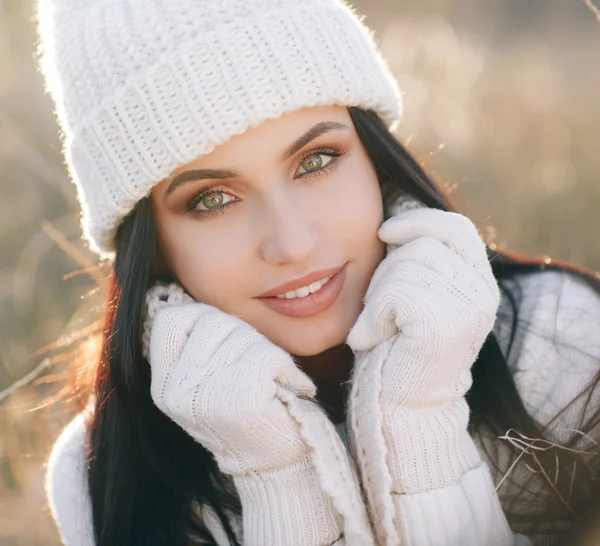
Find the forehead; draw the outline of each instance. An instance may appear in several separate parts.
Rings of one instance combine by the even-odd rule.
[[[310,129],[316,124],[329,121],[341,123],[354,130],[348,110],[341,106],[322,106],[318,107],[304,108],[284,115],[275,119],[269,119],[239,135],[234,136],[216,148],[210,153],[187,165],[175,171],[172,177],[190,168],[202,168],[223,166],[241,158],[248,154],[267,153],[272,157],[279,157],[288,146],[299,136]]]

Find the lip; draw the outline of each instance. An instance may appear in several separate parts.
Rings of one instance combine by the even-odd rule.
[[[302,287],[307,286],[318,280],[328,277],[333,276],[341,271],[346,265],[325,269],[317,270],[297,279],[283,283],[257,296],[259,298],[275,297],[279,295],[284,294],[289,291],[298,289]]]
[[[298,318],[307,318],[320,313],[331,307],[341,292],[345,281],[346,263],[344,266],[330,269],[317,271],[296,280],[281,285],[269,291],[258,297],[266,305],[271,309],[283,315]],[[290,290],[296,289],[331,275],[330,281],[319,290],[305,297],[291,299],[277,298],[276,296]],[[265,296],[264,294],[273,294]]]

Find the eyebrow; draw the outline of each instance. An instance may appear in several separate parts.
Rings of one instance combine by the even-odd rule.
[[[313,140],[326,133],[335,130],[347,130],[350,128],[346,125],[338,122],[329,121],[327,122],[321,122],[315,125],[292,143],[284,152],[282,156],[282,161],[284,161],[297,152]]]
[[[189,182],[210,179],[223,180],[237,177],[239,175],[235,171],[220,169],[194,169],[185,171],[174,178],[170,183],[164,193],[164,199],[168,198],[177,188],[184,184]],[[319,122],[311,128],[293,142],[283,153],[281,158],[283,162],[296,153],[309,143],[325,133],[336,130],[349,130],[349,127],[345,124],[333,121]]]
[[[208,179],[213,179],[222,180],[236,177],[238,175],[234,171],[217,169],[198,169],[192,170],[185,171],[177,176],[171,181],[164,194],[164,199],[166,199],[180,186],[192,181],[196,181]]]

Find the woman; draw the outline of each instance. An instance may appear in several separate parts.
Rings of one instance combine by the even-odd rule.
[[[400,119],[400,94],[368,32],[351,10],[337,0],[280,0],[242,1],[40,0],[40,32],[44,53],[42,65],[65,135],[65,154],[81,200],[84,231],[93,248],[112,261],[113,270],[102,350],[88,407],[65,430],[51,452],[47,492],[65,544],[81,546],[212,544],[279,545],[465,545],[554,544],[582,517],[598,494],[593,450],[598,418],[600,295],[595,278],[570,266],[541,264],[487,249],[472,223],[457,212],[389,130]]]

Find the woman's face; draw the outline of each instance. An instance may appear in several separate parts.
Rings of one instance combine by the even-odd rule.
[[[152,198],[161,258],[167,268],[196,300],[212,305],[249,323],[277,345],[297,356],[311,356],[344,342],[362,307],[362,300],[374,270],[383,257],[384,249],[376,234],[383,219],[382,200],[376,174],[354,128],[347,110],[342,107],[317,107],[304,109],[264,123],[232,138],[209,154],[177,171],[153,189]]]

